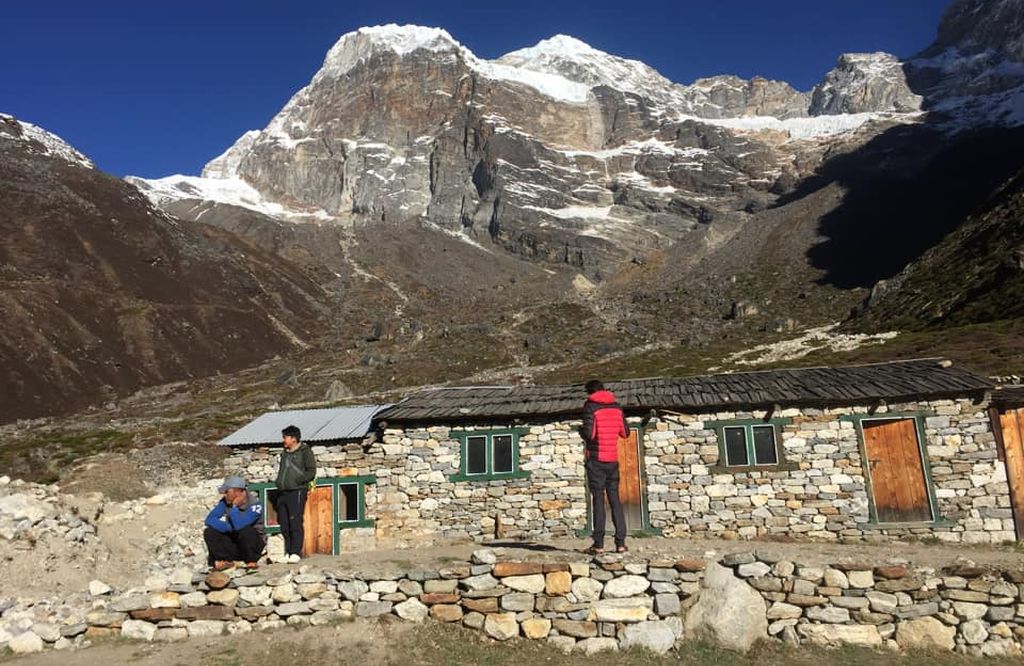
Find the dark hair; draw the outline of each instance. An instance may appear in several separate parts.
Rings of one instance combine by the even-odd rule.
[[[594,393],[598,391],[604,390],[605,387],[601,381],[596,379],[592,379],[585,383],[585,390],[588,395]]]
[[[289,425],[282,430],[282,437],[286,437],[290,436],[294,437],[297,441],[301,441],[301,431],[297,426],[293,425]]]

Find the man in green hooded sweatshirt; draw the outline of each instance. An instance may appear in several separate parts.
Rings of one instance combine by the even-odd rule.
[[[275,507],[285,546],[285,561],[293,563],[300,561],[304,538],[303,518],[309,484],[316,478],[316,460],[311,448],[301,441],[301,430],[296,426],[290,425],[282,430],[283,444],[279,469],[275,484],[278,490]]]

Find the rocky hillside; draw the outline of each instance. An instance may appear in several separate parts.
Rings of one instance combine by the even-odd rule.
[[[0,188],[12,188],[15,205],[0,215],[17,241],[0,252],[30,247],[42,227],[61,252],[22,251],[18,260],[5,259],[4,290],[21,298],[6,325],[17,417],[71,408],[147,384],[244,367],[276,353],[285,358],[261,371],[257,400],[318,400],[448,381],[503,381],[551,378],[593,360],[618,359],[620,369],[640,354],[707,349],[706,366],[716,354],[846,319],[869,298],[882,329],[886,302],[918,324],[935,319],[935,307],[918,286],[943,265],[928,252],[963,253],[964,271],[983,247],[972,235],[1019,170],[1024,81],[1021,42],[1024,0],[954,0],[932,45],[907,62],[885,53],[842,54],[817,86],[802,92],[782,81],[722,75],[676,84],[643,63],[613,56],[563,34],[493,60],[479,58],[442,29],[405,26],[364,28],[340,37],[315,75],[264,128],[248,131],[198,175],[116,181],[99,173],[68,145],[27,140],[28,126],[8,120],[0,136]],[[960,323],[1017,312],[996,306],[1013,293],[974,271],[969,292],[944,288],[943,297],[991,304],[957,309]],[[650,374],[696,367],[674,362],[642,366]],[[244,344],[227,344],[236,331],[247,331]]]
[[[63,412],[120,395],[146,385],[244,368],[268,357],[305,347],[317,338],[331,304],[327,292],[285,262],[217,228],[177,219],[153,208],[135,188],[94,168],[89,160],[55,136],[8,116],[0,116],[0,229],[0,298],[5,314],[0,325],[0,356],[3,360],[0,386],[1,420]]]

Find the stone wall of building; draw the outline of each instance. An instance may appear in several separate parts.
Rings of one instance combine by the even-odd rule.
[[[999,543],[1015,539],[1005,465],[999,460],[986,409],[963,399],[879,406],[871,415],[920,414],[923,420],[929,470],[934,489],[937,523],[882,529],[870,524],[868,492],[857,425],[851,417],[868,415],[868,408],[785,409],[769,416],[789,421],[780,426],[782,461],[789,468],[738,472],[719,467],[719,444],[712,422],[767,418],[764,411],[661,416],[644,424],[643,469],[650,524],[667,536],[698,535],[745,539],[781,535],[832,541],[916,537],[968,543]],[[377,483],[366,486],[366,516],[376,519],[376,527],[345,532],[344,548],[406,546],[446,538],[567,538],[586,527],[587,509],[582,442],[577,432],[578,420],[520,425],[519,469],[530,473],[528,478],[471,482],[449,480],[459,470],[460,432],[502,427],[486,425],[462,429],[443,426],[387,429],[376,443],[315,447],[321,476],[374,475]],[[227,464],[253,480],[271,480],[276,470],[278,450],[238,451]]]
[[[673,537],[694,534],[731,538],[749,538],[783,534],[828,540],[917,536],[964,543],[1001,543],[1015,538],[1005,466],[999,459],[985,404],[976,405],[967,400],[883,405],[870,415],[918,414],[923,416],[927,455],[936,500],[935,511],[942,521],[932,524],[901,528],[879,529],[869,524],[869,500],[857,424],[848,417],[868,415],[868,408],[788,409],[771,414],[772,419],[791,419],[780,427],[782,456],[796,468],[785,471],[733,472],[719,467],[719,446],[712,422],[766,418],[766,411],[726,412],[660,419],[649,424],[645,439],[645,464],[651,523]]]

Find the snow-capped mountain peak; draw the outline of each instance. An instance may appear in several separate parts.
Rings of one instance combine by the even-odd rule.
[[[571,81],[592,87],[604,85],[626,92],[651,95],[654,91],[667,93],[676,85],[649,66],[639,61],[618,57],[599,50],[574,37],[558,34],[533,46],[508,53],[495,61],[501,64],[538,72],[561,76]]]
[[[359,63],[384,50],[403,56],[421,49],[434,52],[453,51],[464,52],[468,51],[446,31],[440,28],[406,25],[389,24],[380,26],[364,27],[342,36],[329,51],[317,77],[344,75]]]
[[[52,157],[59,158],[74,164],[88,168],[95,168],[93,162],[87,157],[58,136],[30,123],[18,120],[11,115],[0,113],[0,140],[18,140],[26,142],[35,150]]]

